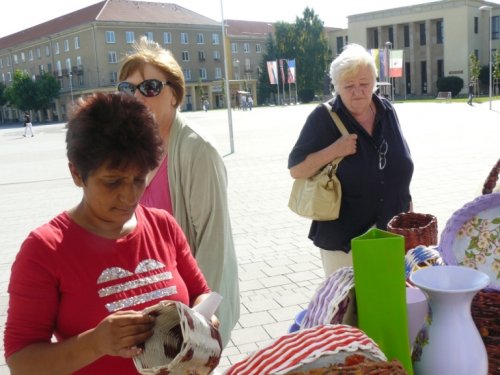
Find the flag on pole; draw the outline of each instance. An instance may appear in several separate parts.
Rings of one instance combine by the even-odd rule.
[[[381,70],[380,67],[380,60],[379,49],[370,49],[369,51],[370,53],[373,57],[376,65],[377,71],[377,75],[380,75]]]
[[[403,75],[403,50],[391,50],[390,53],[389,75],[389,77],[402,77]]]
[[[267,67],[270,84],[275,85],[273,84],[278,84],[277,75],[277,65],[276,61],[267,61]]]
[[[281,75],[281,78],[283,83],[285,82],[284,69],[284,63],[285,59],[279,59],[279,63]]]
[[[288,83],[294,83],[296,82],[295,73],[296,75],[295,59],[291,59],[293,60],[288,60],[288,64],[287,62],[288,68]]]

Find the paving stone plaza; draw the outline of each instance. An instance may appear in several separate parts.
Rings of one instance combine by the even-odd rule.
[[[231,153],[227,110],[215,110],[184,113],[188,120],[202,127],[216,139],[228,169],[230,209],[239,264],[239,276],[241,295],[241,317],[220,362],[220,369],[224,369],[287,332],[295,314],[306,307],[323,277],[319,252],[307,238],[309,222],[293,214],[287,206],[292,181],[287,169],[288,154],[306,118],[317,103],[292,106],[255,108],[251,111],[232,111],[232,131],[235,153]],[[415,211],[436,215],[440,232],[453,212],[477,196],[488,173],[500,155],[500,102],[494,102],[492,111],[487,104],[446,103],[441,101],[434,103],[395,103],[396,109],[414,159],[415,169],[411,188]],[[3,355],[3,335],[8,301],[7,288],[11,265],[21,243],[30,231],[79,201],[82,192],[73,185],[67,167],[64,138],[65,134],[64,124],[34,125],[35,137],[24,139],[22,126],[0,126],[0,288],[0,375],[9,374]]]

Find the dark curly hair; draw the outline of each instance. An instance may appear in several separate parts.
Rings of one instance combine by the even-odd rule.
[[[67,125],[66,143],[68,160],[73,163],[85,182],[90,173],[105,164],[112,168],[120,169],[132,165],[147,173],[158,166],[162,152],[162,143],[153,114],[148,110],[146,106],[132,96],[119,93],[97,93],[79,102]]]

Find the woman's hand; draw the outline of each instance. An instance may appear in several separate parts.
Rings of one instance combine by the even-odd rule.
[[[357,143],[357,134],[347,134],[349,135],[344,135],[339,138],[332,144],[336,151],[337,157],[343,156],[343,157],[354,154],[356,153]]]
[[[155,318],[149,315],[144,315],[140,312],[132,311],[121,311],[110,315],[101,321],[95,328],[91,334],[98,354],[103,355],[120,356],[126,358],[131,358],[141,353],[140,345],[153,335],[153,330]]]

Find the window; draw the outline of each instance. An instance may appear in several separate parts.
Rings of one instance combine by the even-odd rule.
[[[111,44],[117,43],[116,42],[115,35],[114,31],[106,31],[105,35],[106,39],[106,43]]]
[[[108,51],[108,62],[111,63],[117,63],[117,55],[116,51]]]
[[[256,46],[256,53],[261,53],[261,45],[260,43],[256,43],[255,48]]]
[[[24,62],[26,61],[25,54],[24,52],[21,52],[21,62],[25,63]]]
[[[166,44],[172,44],[172,36],[171,32],[164,32],[163,35],[163,43]]]
[[[189,42],[188,33],[184,32],[181,32],[180,35],[180,40],[181,44],[188,44]]]
[[[246,58],[245,61],[245,71],[251,71],[251,63],[249,58]]]
[[[60,54],[60,51],[59,42],[56,42],[54,45],[54,52],[56,55]]]
[[[189,61],[190,61],[189,56],[189,52],[187,51],[183,51],[182,54],[182,61],[186,62]]]
[[[437,77],[439,78],[444,77],[444,63],[443,59],[438,59],[437,62]]]
[[[491,21],[492,21],[491,39],[493,40],[497,40],[500,39],[500,16],[493,16]]]
[[[36,58],[39,59],[41,58],[41,51],[40,47],[37,47],[36,50]]]
[[[394,31],[392,26],[388,28],[388,40],[392,43],[390,44],[394,45]]]
[[[29,61],[33,61],[34,60],[33,51],[34,50],[29,50],[28,53],[28,57]]]
[[[51,47],[47,46],[45,48],[45,53],[46,57],[49,57],[50,55],[50,48]]]
[[[76,62],[78,69],[81,69],[82,67],[82,60],[81,56],[77,56],[76,61]]]
[[[56,67],[57,73],[58,76],[62,76],[62,67],[61,62],[59,59],[56,63]]]
[[[80,38],[81,37],[77,36],[75,37],[74,38],[74,48],[75,50],[80,49]]]
[[[7,71],[8,81],[8,82],[12,82],[12,75],[10,71],[8,73]]]
[[[373,32],[373,48],[376,49],[377,49],[379,45],[378,40],[378,29],[374,29]]]
[[[243,45],[243,49],[244,53],[250,53],[250,44],[248,43],[244,43]]]
[[[15,54],[13,55],[14,65],[18,65],[18,58],[17,54]]]
[[[341,36],[336,38],[337,52],[337,54],[340,54],[342,51],[344,47],[343,36],[342,38]]]
[[[133,44],[135,41],[135,33],[132,31],[126,31],[125,34],[125,39],[127,44]]]
[[[478,34],[479,24],[478,17],[474,17],[474,33],[477,34]]]
[[[0,69],[4,68],[3,67],[3,60],[4,59],[0,58]]]
[[[238,50],[237,43],[231,43],[231,52],[234,53],[238,53]]]
[[[110,83],[116,83],[118,79],[118,73],[116,71],[112,71],[111,73],[110,71]]]
[[[206,68],[200,68],[199,71],[200,78],[203,80],[206,80],[207,78],[207,72]]]
[[[443,22],[440,20],[436,22],[436,40],[437,44],[442,44],[443,42]]]
[[[220,67],[216,67],[215,69],[215,73],[214,78],[217,79],[221,79],[222,77],[222,69]]]
[[[204,44],[204,34],[202,33],[198,33],[197,36],[197,44]]]
[[[213,53],[213,59],[216,61],[220,61],[221,57],[220,51],[218,50],[214,50]]]
[[[154,37],[153,32],[149,31],[150,32],[145,32],[145,34],[144,34],[146,37],[148,41],[154,41]]]
[[[64,41],[64,50],[65,52],[69,51],[69,40],[67,39],[65,40]]]
[[[420,45],[422,46],[426,45],[426,36],[425,23],[421,23],[419,24],[420,38]]]
[[[205,52],[203,51],[199,51],[198,53],[199,61],[203,61],[202,62],[206,60],[205,56]]]
[[[410,47],[410,38],[409,25],[404,25],[404,47]]]
[[[68,58],[66,60],[66,68],[69,74],[70,71],[71,72],[72,67],[71,60],[72,59]]]
[[[186,81],[190,81],[192,79],[191,76],[191,70],[186,68],[187,69],[183,69],[183,73]]]
[[[7,67],[10,67],[11,65],[11,61],[10,56],[8,56],[6,57],[7,63]]]
[[[212,44],[214,45],[218,45],[220,44],[219,35],[220,34],[214,33],[212,35]]]

